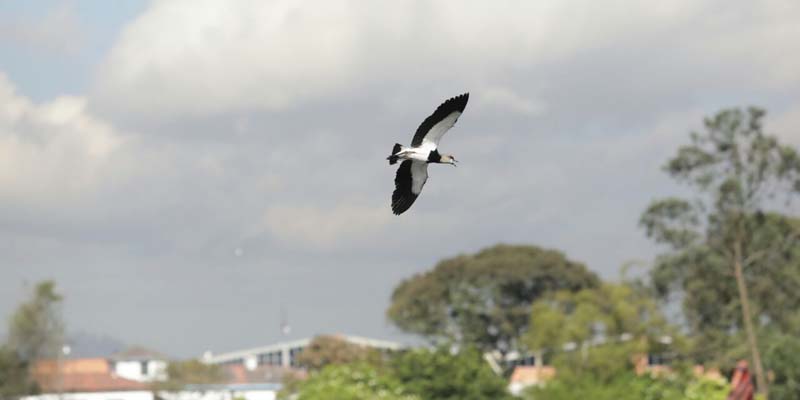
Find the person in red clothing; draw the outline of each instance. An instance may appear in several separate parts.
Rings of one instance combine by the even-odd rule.
[[[726,400],[753,400],[754,388],[749,370],[747,361],[741,360],[737,363],[737,367],[732,376],[731,381],[732,388]]]

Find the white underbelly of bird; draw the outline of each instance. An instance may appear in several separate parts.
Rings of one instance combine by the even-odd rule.
[[[419,161],[428,162],[430,155],[431,151],[435,151],[435,149],[421,148],[407,148],[403,147],[399,153],[395,154],[399,160],[415,160]]]

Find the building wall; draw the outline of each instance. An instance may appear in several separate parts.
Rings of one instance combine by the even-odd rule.
[[[219,390],[167,392],[159,393],[159,397],[165,400],[232,400],[236,399],[255,400],[275,400],[277,396],[277,391],[273,390],[248,390],[222,389]],[[114,392],[93,392],[54,394],[45,394],[21,397],[20,400],[155,400],[152,391],[116,391]]]
[[[160,397],[165,400],[232,400],[236,399],[255,400],[275,400],[277,397],[277,392],[273,390],[243,390],[228,389],[224,390],[185,391],[174,393],[160,393]]]
[[[150,360],[146,361],[118,361],[114,363],[114,373],[118,376],[128,379],[142,382],[146,382],[166,380],[166,374],[167,362],[158,360]]]
[[[116,391],[114,392],[92,392],[76,393],[50,394],[44,394],[33,396],[25,396],[20,398],[20,400],[155,400],[152,391]]]

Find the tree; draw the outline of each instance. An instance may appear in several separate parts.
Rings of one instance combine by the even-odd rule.
[[[378,351],[354,344],[335,336],[321,335],[314,338],[298,357],[298,361],[300,365],[311,370],[320,369],[330,364],[347,364],[361,361],[366,362],[378,363],[381,359],[381,355]]]
[[[568,260],[562,253],[533,246],[498,245],[481,251],[474,255],[462,255],[439,262],[432,271],[416,275],[402,282],[393,292],[391,305],[387,312],[388,318],[404,331],[420,334],[436,342],[455,342],[464,345],[473,345],[482,350],[508,351],[518,346],[517,340],[527,327],[531,303],[548,292],[560,290],[576,291],[598,285],[598,278],[582,264]]]
[[[328,365],[321,370],[312,372],[308,380],[295,382],[290,390],[284,389],[279,395],[280,399],[314,400],[322,399],[341,400],[421,400],[416,396],[409,394],[399,381],[389,374],[383,373],[372,366],[361,363],[352,364]]]
[[[659,294],[665,297],[677,292],[682,300],[685,318],[694,344],[693,356],[697,361],[727,367],[734,365],[737,360],[748,357],[747,334],[743,331],[741,304],[736,280],[727,257],[700,239],[694,244],[659,256],[653,274],[653,281]],[[759,213],[748,217],[747,224],[750,228],[745,248],[747,254],[763,254],[762,262],[752,263],[743,271],[743,277],[748,289],[752,315],[761,331],[770,328],[785,332],[797,331],[799,315],[796,311],[800,306],[800,246],[791,246],[780,252],[764,253],[764,249],[774,248],[775,244],[786,242],[799,227],[798,221],[775,213]]]
[[[778,337],[773,337],[768,346],[765,355],[765,364],[768,370],[772,371],[774,375],[770,388],[770,397],[774,400],[785,400],[796,399],[800,390],[800,359],[797,354],[800,354],[800,339],[795,335],[778,335]]]
[[[409,392],[427,400],[477,400],[488,399],[499,400],[511,398],[506,389],[507,382],[493,372],[478,350],[474,348],[464,348],[453,355],[447,348],[439,348],[435,350],[417,349],[402,353],[392,360],[391,365],[393,373]]]
[[[156,382],[153,386],[153,390],[164,390],[168,391],[177,390],[182,390],[186,385],[193,384],[213,384],[223,382],[224,378],[223,372],[219,365],[206,364],[198,360],[175,361],[169,362],[167,369],[167,380],[163,382]]]
[[[671,251],[658,259],[654,277],[663,294],[677,287],[684,290],[685,299],[684,308],[694,328],[717,325],[716,336],[743,328],[755,370],[759,390],[766,395],[767,389],[753,321],[767,315],[763,297],[757,296],[751,304],[750,291],[773,289],[793,257],[792,245],[797,242],[797,230],[792,229],[792,233],[776,234],[779,230],[792,227],[777,213],[765,218],[764,207],[774,203],[777,195],[786,195],[787,199],[800,192],[800,158],[793,148],[780,144],[776,138],[764,133],[762,125],[764,110],[751,108],[747,110],[731,109],[722,111],[705,121],[705,132],[691,134],[691,144],[680,148],[677,155],[668,162],[664,169],[677,181],[688,184],[696,193],[693,201],[677,198],[658,200],[651,204],[640,219],[649,237],[670,247]],[[713,313],[724,308],[739,310],[739,318],[733,322],[718,319]]]
[[[725,400],[730,389],[729,385],[724,381],[692,376],[685,373],[674,374],[666,378],[660,378],[647,375],[637,376],[629,371],[615,375],[611,380],[599,380],[592,377],[569,375],[564,377],[560,375],[553,381],[542,387],[532,387],[524,392],[524,398],[530,400],[581,400],[585,399],[602,400]]]
[[[36,392],[36,385],[29,381],[27,374],[28,368],[27,363],[20,359],[17,353],[6,345],[0,346],[0,399],[10,398],[27,394],[31,394]]]
[[[63,342],[64,328],[58,307],[63,297],[55,291],[55,283],[51,281],[45,281],[36,285],[31,299],[21,304],[10,318],[8,340],[9,346],[16,351],[21,359],[28,362],[47,357],[53,357],[58,353]]]
[[[530,327],[524,338],[528,348],[538,353],[540,359],[544,352],[549,352],[553,363],[557,365],[560,374],[567,373],[590,375],[593,380],[608,381],[620,374],[631,370],[631,362],[634,355],[675,351],[663,344],[663,337],[677,338],[675,329],[669,326],[652,297],[644,289],[627,284],[605,284],[599,288],[587,289],[577,292],[562,291],[544,297],[536,301],[531,308]],[[565,346],[572,346],[573,350],[563,351]]]
[[[35,392],[36,384],[29,378],[28,367],[37,360],[57,355],[63,340],[63,325],[61,321],[58,306],[63,298],[55,290],[55,284],[51,281],[42,281],[35,286],[30,299],[20,304],[9,320],[7,344],[0,345],[0,398],[13,395],[31,394]]]

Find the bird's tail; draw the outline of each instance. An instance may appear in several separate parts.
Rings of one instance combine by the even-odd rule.
[[[402,149],[402,145],[398,143],[396,143],[393,148],[392,151],[391,155],[386,159],[389,160],[389,164],[391,165],[395,164],[398,160],[399,158],[396,154],[400,152]]]

